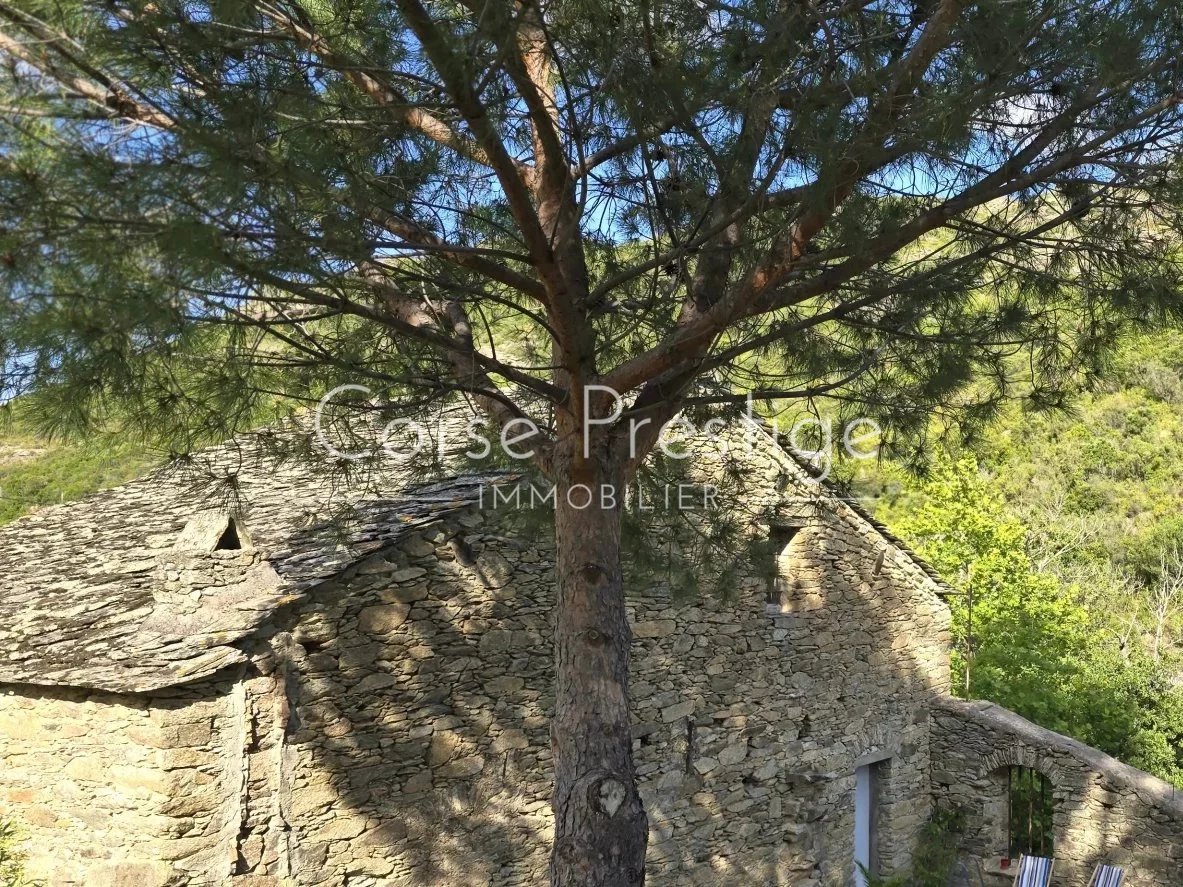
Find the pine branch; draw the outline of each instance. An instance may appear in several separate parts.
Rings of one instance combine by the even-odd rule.
[[[159,129],[169,129],[175,123],[170,116],[147,103],[132,97],[135,91],[99,69],[80,60],[72,43],[65,35],[53,31],[39,21],[16,10],[7,3],[0,3],[0,16],[9,20],[12,25],[32,36],[32,41],[22,41],[0,30],[0,51],[23,62],[65,90],[65,98],[77,97],[100,109],[103,116],[131,121]]]

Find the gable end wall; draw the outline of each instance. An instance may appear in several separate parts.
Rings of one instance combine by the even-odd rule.
[[[550,838],[551,542],[508,538],[494,522],[473,516],[421,533],[322,586],[275,628],[255,659],[285,679],[290,707],[282,743],[271,752],[283,756],[282,829],[259,823],[260,833],[287,834],[288,857],[278,865],[302,885],[359,884],[528,885],[544,882]],[[864,534],[833,514],[803,528],[806,555],[792,567],[797,587],[782,603],[770,608],[764,581],[747,578],[727,598],[679,602],[666,588],[632,595],[634,734],[638,771],[651,822],[648,882],[655,885],[718,884],[844,885],[852,870],[854,766],[867,756],[892,759],[885,770],[882,857],[888,868],[906,867],[917,831],[929,816],[927,701],[948,689],[947,610],[927,585],[916,581],[870,529]]]

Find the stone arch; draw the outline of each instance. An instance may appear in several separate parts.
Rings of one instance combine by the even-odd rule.
[[[976,783],[982,799],[980,810],[968,811],[974,816],[973,837],[980,854],[986,862],[987,870],[1007,874],[1002,862],[1011,858],[1010,838],[1011,810],[1010,779],[1016,768],[1034,772],[1046,780],[1052,815],[1051,826],[1051,845],[1043,851],[1050,855],[1066,834],[1067,816],[1064,801],[1066,794],[1067,775],[1055,761],[1035,750],[1023,745],[1017,744],[999,748],[983,757],[977,769]]]
[[[861,762],[897,757],[900,752],[902,743],[900,727],[892,720],[878,722],[854,734],[848,741],[848,748],[854,749],[853,761],[856,766]]]
[[[1060,766],[1052,759],[1020,744],[999,749],[985,756],[982,760],[978,773],[979,777],[985,777],[1001,768],[1022,767],[1036,771],[1048,778],[1055,787],[1064,786],[1067,781],[1066,775]]]

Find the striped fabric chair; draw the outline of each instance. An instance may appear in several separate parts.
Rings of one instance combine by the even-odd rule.
[[[1098,865],[1089,884],[1089,887],[1121,887],[1123,882],[1125,873],[1123,869],[1114,865],[1102,864]]]
[[[1054,859],[1041,857],[1022,855],[1020,859],[1014,882],[1014,887],[1050,887]]]

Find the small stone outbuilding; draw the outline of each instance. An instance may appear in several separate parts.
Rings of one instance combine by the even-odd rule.
[[[212,465],[234,465],[234,504],[167,470],[72,504],[48,508],[0,529],[0,814],[14,818],[26,836],[32,874],[51,886],[504,887],[543,884],[551,832],[549,742],[553,545],[546,531],[525,533],[489,502],[488,489],[512,479],[469,474],[425,484],[394,470],[381,488],[340,486],[241,443],[206,455]],[[995,707],[950,697],[948,587],[862,510],[819,483],[770,436],[759,430],[760,444],[749,457],[775,517],[759,529],[778,541],[778,578],[771,586],[758,569],[722,595],[687,599],[663,583],[632,594],[634,745],[651,827],[647,882],[658,887],[696,885],[826,887],[862,883],[855,859],[882,875],[907,871],[936,811],[958,810],[961,884],[1008,884],[1008,775],[1016,767],[1047,779],[1059,885],[1082,887],[1099,860],[1127,865],[1129,887],[1183,885],[1183,800],[1166,784]]]

